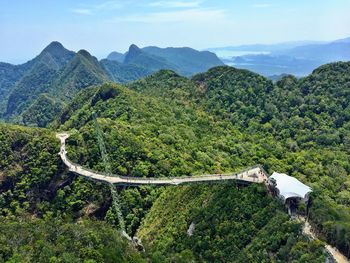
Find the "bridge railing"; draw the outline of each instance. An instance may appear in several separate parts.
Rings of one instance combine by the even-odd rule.
[[[223,176],[221,177],[230,176],[236,176],[238,181],[239,180],[243,180],[245,179],[238,177],[241,175],[253,169],[259,168],[267,177],[267,174],[262,166],[258,164],[258,165],[251,166],[238,172],[228,173],[209,174],[199,175],[184,176],[174,177],[147,177],[149,178],[142,177],[138,177],[122,176],[115,174],[109,174],[105,172],[99,171],[95,171],[89,168],[85,167],[82,166],[70,160],[66,154],[64,154],[64,156],[67,162],[69,162],[71,166],[75,166],[92,173],[97,174],[108,177],[116,177],[126,181],[144,181],[146,182],[151,180],[161,182],[165,180],[169,180],[169,181],[173,180],[184,179],[196,179],[194,178],[210,179],[216,176],[218,177]]]

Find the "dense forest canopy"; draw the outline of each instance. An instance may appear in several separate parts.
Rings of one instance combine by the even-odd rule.
[[[350,64],[339,62],[322,66],[305,78],[298,79],[292,76],[284,76],[277,84],[255,73],[228,67],[217,67],[188,79],[168,70],[160,71],[148,77],[126,85],[106,84],[81,90],[57,117],[56,111],[49,112],[55,119],[48,130],[0,124],[1,157],[0,162],[0,215],[10,221],[30,214],[43,220],[49,214],[63,219],[63,224],[71,224],[81,218],[85,220],[106,219],[111,202],[108,187],[103,184],[87,180],[67,172],[57,154],[59,145],[54,136],[54,130],[71,130],[71,135],[67,142],[68,157],[75,162],[98,171],[105,170],[97,141],[94,115],[102,130],[113,173],[138,177],[157,177],[195,175],[210,173],[232,172],[260,163],[270,174],[274,171],[289,173],[312,187],[313,191],[309,218],[323,240],[335,246],[349,257],[350,247]],[[122,187],[118,189],[128,234],[141,236],[147,251],[146,256],[156,262],[222,261],[245,262],[319,262],[325,259],[321,242],[310,241],[301,235],[301,225],[289,220],[280,204],[269,196],[264,188],[259,186],[238,187],[233,183],[173,187]],[[28,120],[34,122],[42,104],[38,104],[25,111]],[[49,95],[41,97],[44,105],[53,104]],[[186,232],[193,222],[195,226],[191,236]],[[48,122],[43,115],[40,121]],[[300,212],[304,213],[304,207],[299,207]]]

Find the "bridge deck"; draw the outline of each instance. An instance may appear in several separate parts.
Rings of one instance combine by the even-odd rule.
[[[59,154],[62,160],[69,170],[70,171],[89,178],[114,184],[139,185],[176,185],[184,183],[201,182],[217,181],[228,180],[235,180],[248,183],[263,183],[267,181],[267,175],[263,169],[258,165],[237,173],[219,174],[207,174],[199,176],[184,177],[162,178],[148,178],[126,177],[115,175],[108,175],[101,172],[93,171],[89,169],[85,168],[78,164],[74,163],[67,158],[67,152],[65,146],[65,142],[69,135],[69,134],[64,132],[56,135],[56,137],[60,140],[61,144],[60,152]]]

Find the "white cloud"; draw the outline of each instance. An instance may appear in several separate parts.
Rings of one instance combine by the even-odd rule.
[[[90,9],[83,9],[77,8],[79,9],[72,9],[71,12],[79,15],[90,15],[92,14],[92,10]]]
[[[176,11],[162,12],[157,12],[141,15],[142,14],[123,16],[125,17],[118,17],[113,20],[116,21],[129,22],[152,23],[167,23],[182,22],[187,23],[189,22],[194,23],[211,22],[215,22],[226,19],[226,10],[217,9],[194,8],[190,9]]]
[[[103,9],[106,10],[119,9],[123,7],[123,4],[119,1],[106,1],[106,2],[99,4],[95,6],[95,9],[101,9],[99,10]]]
[[[271,4],[266,3],[263,3],[259,4],[254,4],[253,7],[256,8],[266,8],[271,7]]]
[[[199,1],[156,1],[158,2],[153,2],[149,4],[149,5],[153,7],[168,8],[184,8],[197,7],[202,3]]]
[[[117,0],[113,1],[107,1],[99,4],[93,5],[86,5],[82,8],[77,8],[69,10],[73,13],[80,15],[89,15],[94,14],[100,11],[105,11],[119,9],[123,7],[123,5],[120,0]]]

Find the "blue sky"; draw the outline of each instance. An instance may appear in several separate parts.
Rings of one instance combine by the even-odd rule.
[[[100,1],[94,0],[0,0],[0,61],[16,63],[24,62],[36,55],[48,44],[54,40],[60,41],[66,48],[76,51],[82,48],[86,49],[99,58],[105,57],[110,51],[125,51],[132,42],[140,46],[155,45],[163,47],[170,46],[188,46],[199,49],[240,44],[265,43],[271,43],[300,40],[331,40],[350,36],[350,0],[224,0],[220,1],[206,0],[104,0]]]

